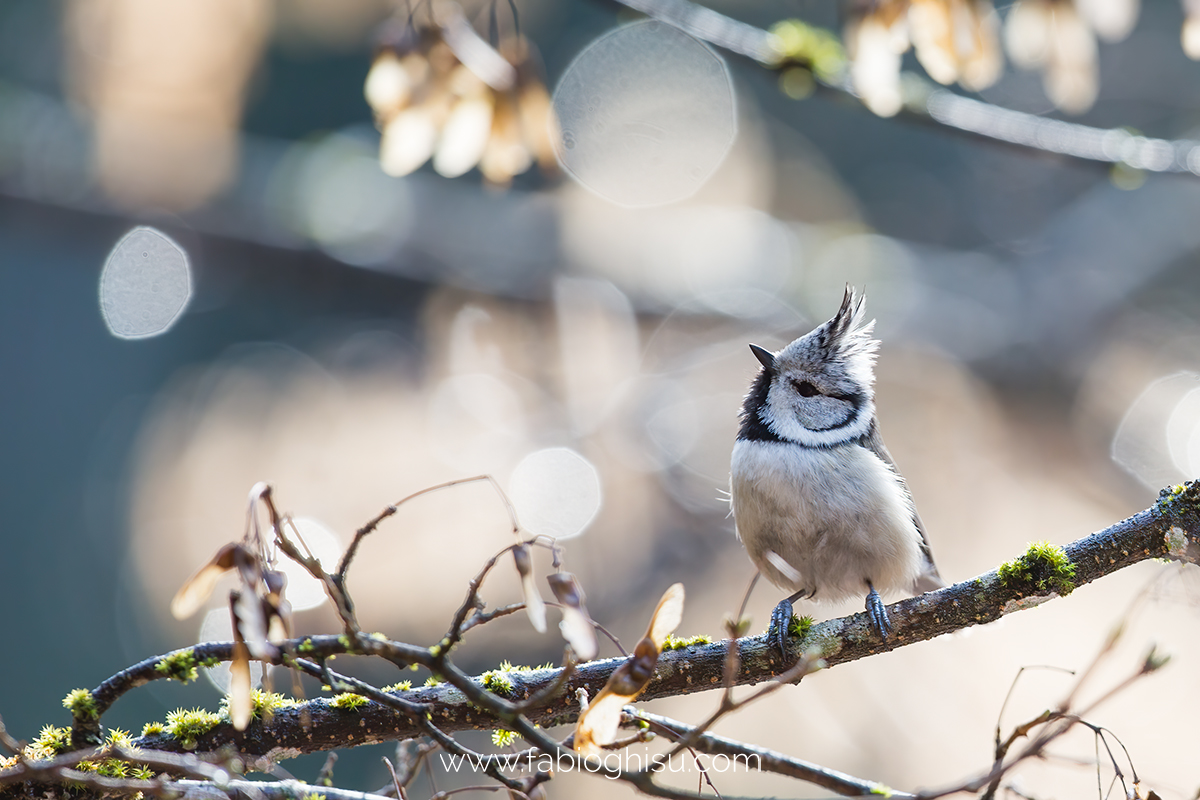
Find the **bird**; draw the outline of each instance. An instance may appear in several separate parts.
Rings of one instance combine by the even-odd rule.
[[[924,593],[944,586],[911,494],[880,434],[874,400],[874,367],[879,341],[871,337],[875,321],[864,322],[864,296],[848,284],[840,307],[832,318],[775,353],[752,343],[749,347],[761,366],[744,399],[731,459],[730,498],[736,533],[758,571],[775,586],[791,593],[774,608],[768,633],[785,658],[794,601],[803,598],[836,601],[866,594],[865,606],[871,629],[885,642],[892,629],[879,592]]]

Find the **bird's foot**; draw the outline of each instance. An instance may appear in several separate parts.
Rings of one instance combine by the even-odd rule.
[[[772,612],[770,625],[768,629],[768,638],[776,644],[782,657],[786,662],[788,655],[787,647],[789,632],[793,615],[793,604],[791,598],[783,598]]]
[[[867,596],[865,606],[869,621],[873,630],[882,640],[886,641],[891,633],[891,625],[881,597],[872,584],[868,581],[869,592]]]

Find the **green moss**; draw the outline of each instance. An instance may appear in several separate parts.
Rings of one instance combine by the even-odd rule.
[[[210,668],[218,665],[223,662],[219,657],[211,656],[197,662],[199,667]]]
[[[333,705],[339,708],[350,710],[355,710],[362,707],[369,702],[368,698],[357,694],[347,692],[336,695],[332,700]]]
[[[165,732],[178,739],[186,751],[195,748],[199,737],[207,733],[223,720],[222,715],[197,708],[190,710],[178,709],[168,714],[166,719]]]
[[[1000,566],[998,572],[1002,585],[1011,589],[1031,588],[1038,592],[1054,591],[1063,596],[1070,594],[1075,587],[1074,581],[1076,569],[1062,548],[1045,541],[1031,543],[1023,555]]]
[[[134,765],[132,769],[132,777],[139,780],[152,780],[155,776],[155,772],[150,768],[144,765]]]
[[[517,739],[517,734],[512,731],[504,729],[492,730],[491,738],[493,745],[497,747],[506,747],[512,744]]]
[[[169,655],[160,660],[155,666],[155,670],[168,678],[185,684],[197,678],[197,664],[192,649],[185,649]]]
[[[701,634],[686,638],[678,638],[671,634],[669,634],[661,647],[661,651],[676,650],[685,649],[689,647],[707,644],[711,644],[713,640],[710,636]]]
[[[881,784],[873,784],[870,790],[872,795],[879,795],[885,797],[891,797],[893,794],[893,790],[888,786]]]
[[[390,685],[382,687],[382,691],[389,692],[401,692],[410,690],[412,687],[412,682],[409,680],[404,680]]]
[[[128,763],[119,759],[113,758],[107,758],[95,763],[93,771],[101,776],[113,778],[125,778],[130,776],[132,769]]]
[[[69,728],[46,725],[42,728],[38,737],[25,748],[26,757],[37,760],[47,759],[70,750],[71,746],[71,732]]]
[[[506,673],[512,670],[506,671],[502,669],[486,671],[481,677],[481,681],[484,688],[493,693],[505,697],[511,697],[515,688],[513,683]]]
[[[556,668],[552,663],[548,662],[544,664],[536,666],[514,665],[508,660],[503,660],[498,669],[503,672],[513,672],[526,673],[551,669]]]
[[[301,642],[297,649],[301,653],[311,653],[316,650],[311,638],[307,638]]]
[[[130,732],[117,728],[111,728],[108,732],[105,742],[105,746],[116,747],[123,747],[128,748],[132,746]]]
[[[71,711],[73,717],[77,719],[94,720],[99,716],[94,696],[89,690],[80,688],[71,691],[62,701],[62,705]]]
[[[144,725],[141,734],[144,737],[163,734],[165,731],[165,727],[163,723],[159,722],[149,722]]]
[[[350,639],[348,635],[344,634],[340,634],[337,638],[337,642],[348,651],[352,651],[352,644]]]
[[[423,685],[426,687],[432,687],[440,685],[444,682],[442,679],[436,676],[431,676],[427,678]]]
[[[251,690],[251,714],[253,718],[269,717],[275,710],[298,706],[300,702],[292,698],[288,697],[280,693],[268,692],[256,688]],[[222,712],[227,715],[229,701],[227,696],[221,700]]]
[[[791,636],[801,639],[806,637],[814,622],[812,616],[798,616],[793,614],[789,622],[788,631]]]

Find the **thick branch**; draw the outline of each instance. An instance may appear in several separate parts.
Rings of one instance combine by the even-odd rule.
[[[814,624],[796,650],[819,654],[827,668],[994,620],[1060,596],[1058,591],[1036,588],[1031,582],[1019,579],[1002,580],[997,570],[940,590],[893,604],[888,610],[895,631],[886,643],[872,635],[864,613]],[[326,700],[313,700],[298,708],[279,709],[268,722],[254,722],[246,732],[238,733],[225,723],[199,739],[198,750],[209,751],[230,743],[244,754],[282,758],[318,751],[420,736],[421,730],[402,714],[373,702],[354,710],[339,709]],[[1200,564],[1200,483],[1191,483],[1184,489],[1163,495],[1153,507],[1064,548],[1076,571],[1066,586],[1074,588],[1146,559],[1168,559]],[[655,677],[639,698],[645,700],[723,688],[723,664],[729,646],[727,641],[662,653]],[[578,717],[577,690],[583,688],[594,697],[625,658],[612,658],[579,665],[542,707],[524,710],[526,718],[542,727],[573,722]],[[497,727],[496,719],[471,702],[458,688],[442,685],[403,692],[405,700],[429,706],[433,723],[446,732]],[[735,685],[750,685],[770,680],[786,669],[774,647],[761,635],[744,637],[736,643],[741,666],[733,678]],[[520,701],[549,688],[560,676],[560,668],[507,673],[515,688],[507,700]],[[138,740],[138,746],[177,751],[181,746],[169,736],[153,736]],[[313,637],[312,643],[325,647],[333,637]],[[308,725],[301,724],[307,711]]]

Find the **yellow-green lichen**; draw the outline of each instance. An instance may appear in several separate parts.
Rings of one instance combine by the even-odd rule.
[[[870,791],[872,795],[879,795],[885,797],[891,797],[893,794],[893,790],[889,787],[882,784],[875,783],[871,785]]]
[[[668,634],[661,648],[661,651],[674,650],[679,650],[694,646],[709,644],[713,641],[711,637],[703,634],[685,638],[677,638],[672,634]]]
[[[168,678],[185,684],[197,678],[197,663],[193,651],[189,649],[185,649],[166,656],[155,665],[155,671],[164,675]]]
[[[80,688],[71,691],[62,701],[62,705],[71,711],[72,715],[75,719],[92,720],[99,718],[94,695],[87,689]]]
[[[369,702],[368,698],[354,693],[346,692],[336,695],[332,700],[333,706],[347,710],[355,710],[360,708]]]
[[[302,653],[310,653],[315,650],[315,646],[311,639],[312,638],[306,638],[298,645],[297,650]]]
[[[1200,512],[1200,481],[1189,481],[1189,482],[1164,488],[1160,492],[1153,510],[1158,514],[1177,514],[1184,511]]]
[[[440,685],[444,682],[442,679],[436,676],[431,676],[427,678],[423,685],[426,687],[432,687]]]
[[[504,729],[497,729],[492,731],[491,738],[493,745],[497,747],[506,747],[512,744],[517,739],[517,734],[512,731]]]
[[[1062,548],[1045,541],[1030,543],[1026,552],[1016,559],[1001,565],[998,571],[999,578],[1003,586],[1013,589],[1031,588],[1038,593],[1054,592],[1062,596],[1070,594],[1075,587],[1074,581],[1076,568]]]
[[[412,688],[412,682],[409,680],[404,680],[387,686],[382,687],[382,691],[389,692],[398,692],[407,691]]]
[[[219,714],[198,708],[187,710],[181,708],[167,714],[165,732],[179,740],[184,749],[189,750],[196,748],[198,738],[212,730],[218,724],[223,721],[223,717]]]

